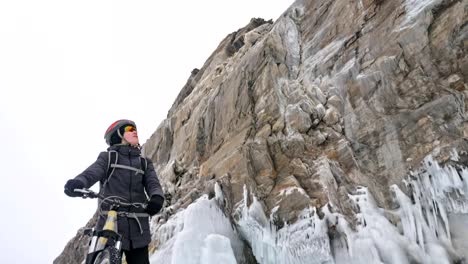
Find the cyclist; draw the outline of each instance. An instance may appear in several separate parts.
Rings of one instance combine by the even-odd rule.
[[[118,215],[118,231],[122,236],[122,248],[128,264],[149,264],[148,248],[151,238],[149,223],[149,217],[159,212],[164,202],[164,195],[151,160],[141,157],[140,146],[135,123],[130,120],[123,119],[112,123],[106,131],[104,137],[109,147],[106,152],[101,152],[96,161],[80,174],[74,178],[67,181],[65,185],[65,194],[71,197],[78,197],[82,195],[73,191],[75,189],[89,188],[97,182],[100,181],[100,192],[104,197],[117,196],[130,203],[148,203],[147,208],[122,207],[118,210],[126,212]],[[105,216],[100,216],[96,225],[97,230],[102,230],[105,220]],[[109,210],[104,203],[102,209]]]

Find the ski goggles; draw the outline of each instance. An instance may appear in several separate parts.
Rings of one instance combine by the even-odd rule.
[[[132,132],[137,131],[136,127],[134,126],[128,125],[124,127],[124,132]]]

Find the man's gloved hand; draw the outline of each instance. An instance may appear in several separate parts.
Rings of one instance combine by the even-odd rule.
[[[82,195],[80,193],[76,193],[75,194],[74,189],[80,189],[84,188],[84,183],[79,180],[75,179],[71,179],[67,181],[64,187],[64,190],[65,194],[71,197],[78,197]]]
[[[146,210],[149,215],[152,216],[158,213],[161,209],[164,202],[164,198],[158,195],[153,195],[155,196],[152,196],[148,203]]]

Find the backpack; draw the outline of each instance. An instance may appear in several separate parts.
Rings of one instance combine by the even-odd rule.
[[[140,169],[137,169],[133,167],[118,164],[118,152],[114,150],[110,150],[112,151],[108,151],[108,164],[106,172],[106,177],[103,182],[102,189],[103,190],[111,178],[115,168],[120,168],[135,171],[136,174],[140,173],[144,176],[145,176],[145,172],[147,168],[147,160],[141,156],[140,157]]]

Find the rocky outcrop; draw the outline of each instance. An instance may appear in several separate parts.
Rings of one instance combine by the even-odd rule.
[[[146,144],[146,153],[152,157],[174,204],[190,191],[197,190],[198,196],[209,188],[207,182],[225,177],[229,178],[227,189],[231,191],[230,203],[234,205],[242,199],[242,185],[247,184],[264,203],[268,212],[275,206],[281,191],[292,186],[305,190],[307,201],[301,207],[312,205],[320,207],[332,200],[342,200],[336,194],[349,192],[357,185],[368,186],[382,207],[391,207],[391,198],[387,187],[393,184],[400,184],[410,169],[435,149],[448,150],[461,144],[466,133],[465,116],[465,101],[467,69],[466,44],[466,1],[426,1],[420,4],[408,2],[382,1],[337,2],[333,1],[297,1],[275,24],[251,22],[237,39],[244,39],[237,50],[233,48],[236,36],[226,38],[197,75],[197,81],[189,80],[190,92],[172,108],[168,118]],[[330,171],[330,179],[321,179],[323,170]],[[291,220],[291,216],[281,215],[286,220]]]
[[[153,161],[167,196],[165,208],[159,216],[153,219],[153,251],[164,247],[168,239],[159,235],[176,216],[203,195],[217,198],[216,185],[223,194],[222,211],[238,229],[245,230],[245,225],[273,226],[279,242],[299,220],[309,217],[321,231],[320,244],[325,254],[321,262],[360,263],[359,254],[374,247],[352,248],[349,242],[355,231],[366,225],[364,207],[379,208],[386,213],[372,216],[392,228],[406,225],[402,209],[406,197],[417,204],[417,187],[420,178],[437,177],[418,170],[434,167],[433,163],[454,165],[460,173],[465,168],[468,128],[466,117],[468,58],[466,54],[468,29],[467,24],[468,2],[451,0],[397,1],[360,0],[356,1],[298,0],[274,23],[254,18],[248,25],[224,39],[200,70],[194,70],[163,123],[145,144],[144,151]],[[237,261],[241,263],[269,263],[251,237],[243,232],[244,253]],[[259,207],[267,218],[259,217],[249,223],[240,211],[251,206]],[[462,249],[447,245],[447,259],[454,262],[463,260]],[[408,263],[423,263],[427,253],[425,249],[418,254],[402,253]],[[395,247],[398,252],[425,246],[421,238],[409,241],[407,249]],[[388,257],[375,246],[381,261],[387,263],[404,263]],[[441,202],[434,210],[437,217],[445,218]],[[347,252],[355,250],[354,257],[339,255],[344,244]],[[292,263],[303,263],[299,253],[294,251]],[[455,212],[467,214],[468,207]],[[394,235],[409,236],[404,230]],[[311,243],[297,245],[306,249]],[[434,157],[436,161],[428,162],[428,156]],[[450,194],[453,188],[442,191]]]
[[[333,211],[342,213],[350,223],[355,223],[356,209],[348,195],[357,192],[357,186],[366,186],[380,208],[389,209],[398,207],[390,187],[395,184],[410,195],[410,189],[402,183],[413,168],[419,167],[426,156],[435,153],[439,162],[447,162],[453,149],[466,150],[466,86],[467,70],[466,41],[467,1],[296,1],[296,2],[274,23],[259,23],[243,31],[243,44],[237,49],[225,49],[234,37],[225,39],[205,65],[190,93],[172,109],[167,119],[145,145],[146,152],[154,161],[168,195],[167,208],[155,225],[163,225],[171,215],[190,204],[203,194],[212,192],[214,183],[219,183],[226,196],[226,214],[234,215],[235,209],[244,198],[243,186],[247,186],[250,194],[258,198],[266,215],[274,215],[275,224],[294,223],[306,207],[318,208],[333,204]]]

